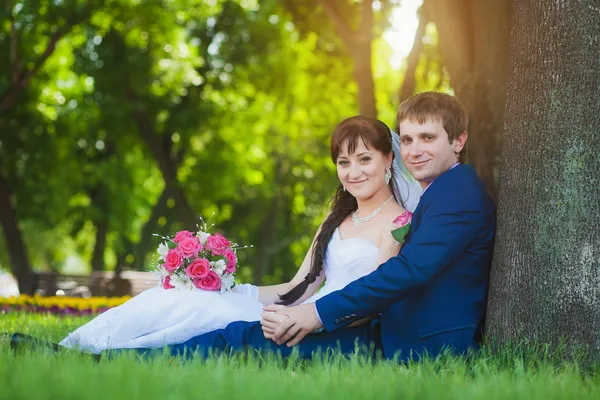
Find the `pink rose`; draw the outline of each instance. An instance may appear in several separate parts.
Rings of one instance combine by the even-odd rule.
[[[406,211],[400,215],[393,220],[393,222],[396,226],[401,227],[411,223],[412,218],[413,214],[408,211]]]
[[[231,243],[224,237],[217,233],[207,238],[206,248],[211,251],[215,255],[223,255],[226,250],[230,248]]]
[[[187,276],[191,278],[203,278],[207,276],[210,269],[210,265],[209,261],[203,258],[196,258],[187,266],[186,271]]]
[[[209,291],[217,291],[221,289],[221,280],[217,273],[211,270],[209,270],[208,274],[202,278],[197,278],[193,279],[193,283],[196,288]]]
[[[174,271],[182,265],[183,261],[183,257],[181,253],[176,249],[173,249],[169,250],[165,258],[164,267],[168,272],[172,272]]]
[[[193,236],[192,232],[186,231],[188,230],[184,230],[179,232],[178,232],[172,240],[173,242],[178,243],[184,239],[189,238]]]
[[[224,253],[224,256],[227,260],[226,272],[229,273],[234,273],[236,270],[237,259],[236,255],[231,249],[227,249]]]
[[[200,241],[197,237],[192,236],[182,239],[179,243],[177,247],[184,256],[187,257],[197,256],[199,252],[202,248]]]
[[[172,289],[175,287],[170,284],[170,276],[166,276],[168,277],[165,277],[162,284],[164,289],[169,290],[167,289]]]

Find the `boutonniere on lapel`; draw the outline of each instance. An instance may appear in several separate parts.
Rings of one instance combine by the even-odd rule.
[[[412,217],[413,217],[413,213],[409,212],[410,211],[406,211],[400,215],[393,220],[393,224],[398,227],[390,232],[395,240],[400,243],[403,243],[405,238],[408,233],[410,229]]]

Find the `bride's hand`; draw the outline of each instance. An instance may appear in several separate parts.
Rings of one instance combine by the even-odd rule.
[[[288,317],[283,310],[287,307],[284,306],[269,306],[272,307],[277,307],[279,311],[275,312],[269,311],[264,311],[261,316],[261,328],[263,332],[264,337],[268,340],[273,339],[273,335],[281,323]]]

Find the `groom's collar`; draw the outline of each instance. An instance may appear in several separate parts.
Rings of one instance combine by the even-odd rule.
[[[425,192],[431,185],[435,180],[434,178],[428,185],[427,185],[421,194],[422,197]],[[456,162],[454,165],[449,168],[446,172],[453,169],[454,168],[460,164],[459,162]]]

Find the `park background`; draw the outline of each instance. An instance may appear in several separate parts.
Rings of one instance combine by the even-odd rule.
[[[337,121],[356,114],[376,116],[394,128],[396,109],[401,100],[421,91],[434,90],[456,94],[470,113],[468,158],[498,205],[498,230],[490,290],[488,332],[502,342],[527,340],[582,345],[592,354],[600,354],[600,164],[598,136],[600,129],[600,6],[593,0],[422,0],[264,0],[69,0],[33,1],[6,1],[0,13],[0,268],[13,273],[23,294],[35,293],[41,273],[82,275],[112,271],[116,274],[151,269],[158,240],[152,233],[164,235],[196,225],[198,215],[209,216],[220,230],[240,244],[254,247],[240,251],[239,281],[267,284],[280,282],[294,275],[323,216],[338,179],[328,153],[330,135]]]

